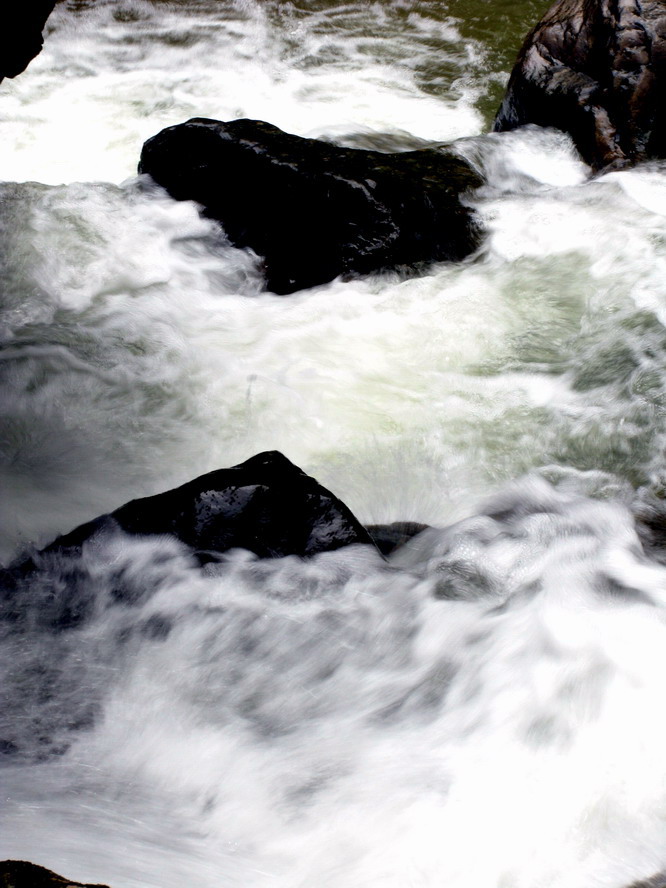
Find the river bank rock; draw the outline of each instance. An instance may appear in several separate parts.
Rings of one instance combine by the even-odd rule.
[[[506,131],[529,123],[562,130],[570,134],[584,160],[596,170],[611,166],[617,168],[651,157],[666,157],[666,116],[662,94],[666,84],[666,3],[658,0],[557,0],[527,37],[521,49],[494,125],[495,131]]]
[[[65,878],[46,868],[26,861],[10,860],[0,861],[0,888],[109,888],[106,885],[76,882]]]
[[[42,32],[48,18],[55,6],[57,0],[18,0],[18,2],[6,2],[0,14],[0,81],[6,77],[12,78],[23,72],[34,57],[41,51],[43,44]]]
[[[199,118],[165,129],[144,144],[138,172],[148,174],[175,198],[200,202],[207,216],[220,222],[233,245],[252,248],[263,260],[267,288],[276,294],[286,294],[330,281],[339,275],[362,274],[383,269],[409,267],[434,261],[459,260],[475,251],[481,235],[465,196],[483,183],[467,162],[447,149],[432,148],[393,154],[339,147],[325,142],[291,135],[265,122],[240,119],[228,123]]]

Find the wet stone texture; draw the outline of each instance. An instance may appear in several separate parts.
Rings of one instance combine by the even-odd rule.
[[[151,176],[175,198],[200,202],[207,216],[220,222],[234,246],[251,248],[262,258],[267,289],[280,295],[328,282],[340,275],[363,274],[384,269],[409,268],[436,261],[460,260],[476,250],[481,236],[471,209],[465,197],[483,182],[466,161],[445,148],[430,148],[394,154],[335,146],[327,142],[290,135],[265,122],[240,119],[228,123],[198,118],[163,130],[144,145],[138,170]]]
[[[507,131],[526,124],[557,128],[570,134],[585,161],[597,170],[609,167],[619,168],[650,157],[666,157],[666,127],[664,105],[660,97],[666,79],[666,3],[658,0],[558,0],[526,38],[511,76],[505,97],[495,121],[495,131]]]
[[[42,32],[48,17],[56,4],[56,0],[19,0],[19,2],[5,2],[0,11],[0,80],[6,77],[12,78],[23,72],[34,57],[41,51],[43,43]]]
[[[372,539],[344,503],[277,451],[261,453],[236,466],[211,472],[170,491],[129,502],[109,515],[101,516],[58,538],[29,562],[11,570],[22,573],[30,572],[53,553],[76,554],[83,544],[95,536],[111,533],[118,529],[133,535],[168,535],[176,538],[192,549],[203,563],[233,548],[245,549],[262,558],[296,555],[306,557],[355,543],[372,544]]]
[[[6,860],[0,862],[0,888],[108,888],[108,886],[97,884],[74,882],[59,875],[44,867],[26,861]]]

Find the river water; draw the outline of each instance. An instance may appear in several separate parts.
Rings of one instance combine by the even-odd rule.
[[[563,135],[538,129],[486,135],[520,40],[543,9],[541,2],[253,0],[73,0],[60,4],[49,23],[45,49],[23,76],[0,85],[0,336],[0,518],[2,563],[102,512],[269,449],[278,449],[344,500],[364,523],[411,520],[434,526],[387,562],[361,546],[311,559],[259,562],[241,552],[200,572],[172,540],[117,539],[85,555],[77,569],[54,561],[51,579],[25,590],[2,626],[0,856],[29,859],[76,879],[109,883],[114,888],[407,888],[618,888],[666,868],[666,772],[663,753],[666,652],[666,569],[641,548],[629,506],[663,496],[666,353],[666,167],[658,163],[593,179]],[[478,254],[458,265],[437,265],[420,276],[376,275],[278,298],[262,291],[255,256],[231,247],[214,224],[135,178],[142,141],[190,116],[264,118],[286,130],[354,146],[394,151],[453,139],[488,182],[472,199],[487,236]],[[72,594],[93,602],[89,620],[63,632],[52,627]],[[112,593],[119,572],[133,595],[119,603]]]

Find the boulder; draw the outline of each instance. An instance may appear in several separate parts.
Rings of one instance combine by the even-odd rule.
[[[56,4],[56,0],[7,0],[0,15],[0,81],[6,77],[12,78],[23,72],[34,57],[41,51],[43,43],[42,31],[49,16]]]
[[[0,888],[109,888],[105,885],[76,882],[65,878],[44,867],[26,861],[6,860],[0,862]]]
[[[264,559],[292,555],[306,557],[355,543],[372,544],[371,538],[344,503],[278,452],[263,452],[234,467],[211,472],[172,490],[152,496],[131,501],[110,514],[99,517],[58,538],[30,560],[35,567],[47,556],[57,553],[76,555],[84,543],[94,537],[120,530],[132,535],[167,535],[175,537],[192,549],[201,562],[215,560],[217,556],[233,548],[245,549]]]
[[[94,575],[100,551],[119,534],[170,537],[185,545],[194,565],[224,560],[224,553],[232,549],[244,549],[263,559],[294,555],[304,558],[353,544],[374,545],[371,537],[343,502],[278,452],[263,452],[236,466],[211,472],[172,490],[130,502],[111,513],[96,518],[55,539],[49,546],[0,570],[0,621],[21,626],[27,622],[47,632],[73,629],[83,624],[94,611],[99,582]],[[162,582],[162,555],[157,556],[154,582],[142,573],[139,580],[121,564],[110,565],[108,593],[113,601],[131,605],[144,601]]]
[[[203,206],[206,216],[218,220],[234,246],[252,248],[263,260],[267,288],[274,293],[285,294],[330,281],[339,275],[362,274],[378,270],[413,266],[434,261],[460,260],[475,250],[481,237],[472,211],[464,197],[483,182],[466,161],[445,148],[431,148],[394,154],[340,147],[326,142],[290,135],[267,123],[243,119],[227,122],[197,118],[163,130],[144,144],[138,172],[149,175],[176,199],[194,200]]]
[[[525,40],[510,78],[506,95],[494,123],[494,131],[507,131],[526,124],[557,128],[570,134],[584,160],[596,170],[608,167],[617,168],[651,157],[666,157],[666,121],[664,101],[659,98],[666,85],[666,4],[659,0],[557,0]]]

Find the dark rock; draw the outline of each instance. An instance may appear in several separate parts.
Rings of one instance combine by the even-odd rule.
[[[666,492],[661,484],[646,486],[640,489],[631,507],[632,513],[636,523],[637,532],[644,550],[653,559],[666,565]]]
[[[620,167],[646,158],[666,156],[666,118],[662,94],[666,83],[666,4],[659,0],[558,0],[528,36],[520,52],[494,126],[495,131],[510,130],[528,123],[561,129],[570,134],[584,160],[597,170],[609,166]]]
[[[52,553],[77,554],[85,542],[96,536],[112,533],[119,529],[131,535],[172,535],[191,548],[203,563],[232,548],[249,550],[262,558],[296,555],[305,557],[355,543],[373,544],[370,536],[341,501],[278,452],[264,452],[232,468],[214,471],[167,492],[129,502],[109,515],[99,517],[58,538],[30,560],[33,567]]]
[[[633,883],[627,888],[666,888],[666,874],[659,874],[648,879]]]
[[[387,556],[399,548],[419,533],[429,528],[429,526],[415,522],[394,522],[390,524],[368,525],[366,528],[375,545],[383,555]]]
[[[472,211],[465,203],[465,194],[482,184],[479,177],[464,159],[441,147],[392,154],[340,147],[321,141],[296,137],[262,121],[238,120],[227,123],[204,119],[195,119],[164,130],[144,144],[139,167],[177,199],[193,200],[203,205],[206,215],[219,221],[234,245],[251,248],[263,258],[267,289],[282,295],[333,280],[337,275],[362,274],[382,269],[409,267],[433,261],[460,260],[475,250],[481,238]]]
[[[6,860],[0,862],[0,888],[109,888],[105,885],[75,882],[65,878],[45,868],[26,861]]]
[[[55,0],[6,0],[0,15],[0,81],[6,77],[12,78],[23,72],[34,57],[41,51],[43,44],[42,30],[57,1]]]
[[[11,632],[39,631],[65,633],[81,628],[101,607],[142,605],[163,583],[175,564],[195,567],[226,559],[225,553],[232,549],[244,549],[263,559],[294,555],[304,558],[353,544],[373,545],[372,539],[348,508],[336,497],[276,451],[258,455],[237,466],[212,472],[168,492],[129,502],[112,513],[97,518],[54,540],[48,547],[19,559],[0,572],[0,622]],[[133,570],[132,563],[115,556],[109,561],[108,552],[113,551],[117,537],[123,533],[145,537],[171,537],[182,545],[155,547],[139,572]],[[168,637],[171,627],[166,618],[141,627],[147,638],[156,639]]]

